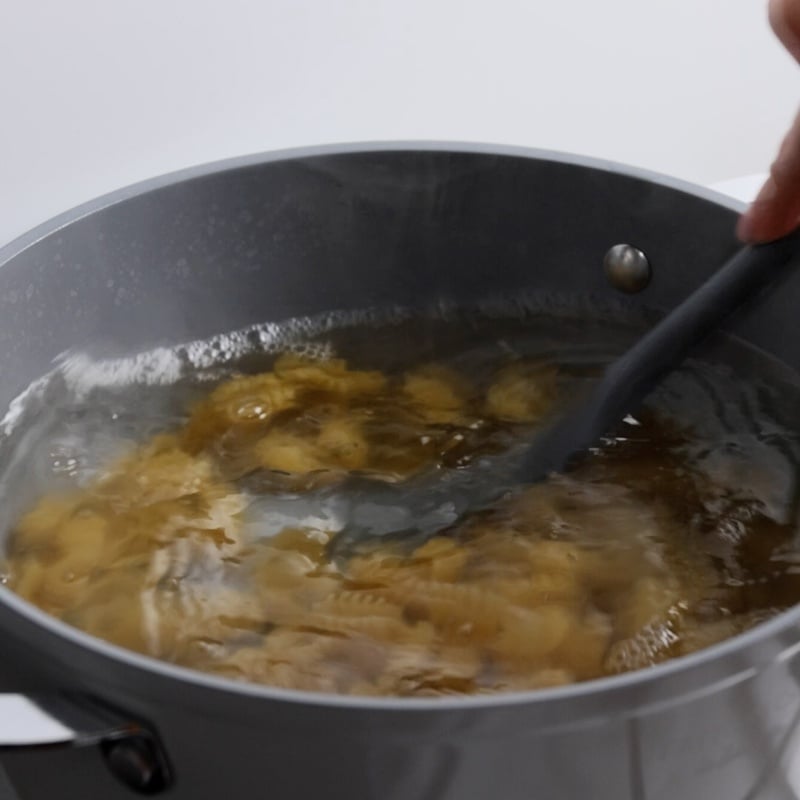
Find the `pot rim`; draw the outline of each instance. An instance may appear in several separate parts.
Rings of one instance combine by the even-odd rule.
[[[732,655],[747,652],[752,656],[738,666],[746,671],[757,661],[754,652],[758,646],[800,624],[800,604],[745,632],[690,654],[644,669],[553,688],[456,698],[366,697],[284,689],[212,675],[129,650],[84,633],[37,608],[0,583],[0,603],[36,627],[109,660],[171,680],[193,684],[198,688],[227,692],[250,698],[328,707],[400,712],[404,711],[467,710],[523,704],[537,705],[578,699],[613,691],[644,689],[659,681],[710,666]],[[699,198],[739,213],[747,204],[711,189],[657,172],[604,159],[529,147],[480,143],[415,140],[357,142],[296,147],[222,159],[162,174],[104,194],[44,222],[0,248],[0,268],[42,239],[95,212],[158,189],[210,175],[273,162],[325,156],[365,153],[414,152],[445,152],[525,158],[587,168],[642,180]],[[782,641],[779,647],[798,646],[795,642]]]

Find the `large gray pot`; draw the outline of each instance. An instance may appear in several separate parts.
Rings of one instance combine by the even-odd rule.
[[[626,169],[538,152],[484,147],[405,144],[330,148],[252,157],[190,170],[111,195],[59,218],[0,251],[0,406],[4,406],[63,350],[98,343],[119,354],[189,340],[260,322],[336,309],[417,303],[422,295],[471,302],[490,293],[539,289],[615,300],[602,271],[602,257],[612,244],[630,242],[647,252],[656,271],[653,283],[630,303],[662,311],[674,305],[734,250],[735,205],[693,187]],[[31,694],[66,725],[41,734],[40,741],[96,742],[113,734],[125,745],[134,730],[117,724],[129,720],[145,725],[157,737],[141,757],[146,761],[160,740],[173,778],[164,796],[188,799],[269,797],[275,800],[516,800],[574,798],[598,800],[726,800],[800,797],[800,765],[793,764],[800,714],[798,608],[722,645],[646,671],[539,693],[459,700],[354,699],[274,690],[209,677],[117,649],[50,619],[0,586],[0,663],[6,691]],[[110,755],[106,745],[5,750],[4,763],[23,798],[111,798],[131,796],[105,762],[131,762],[129,749]],[[734,324],[738,335],[800,369],[800,337],[795,335],[800,275],[795,273]],[[0,697],[0,742],[23,738],[9,720],[9,696]],[[84,705],[88,695],[115,710],[109,713]],[[134,779],[147,769],[133,763]]]

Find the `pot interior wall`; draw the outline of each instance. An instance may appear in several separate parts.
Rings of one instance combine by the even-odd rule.
[[[684,191],[601,169],[537,158],[469,152],[395,150],[306,156],[200,170],[194,175],[102,201],[18,252],[11,245],[0,258],[0,408],[4,408],[26,385],[50,369],[54,358],[69,350],[84,350],[96,356],[125,355],[158,345],[172,345],[257,323],[341,309],[428,303],[439,297],[468,304],[492,295],[540,291],[552,296],[581,295],[597,302],[667,309],[685,295],[735,248],[733,211]],[[800,339],[790,334],[800,297],[800,278],[792,277],[754,313],[737,320],[737,332],[795,367],[800,366]],[[619,241],[642,247],[653,263],[655,279],[644,293],[625,300],[607,284],[601,264],[606,250]]]

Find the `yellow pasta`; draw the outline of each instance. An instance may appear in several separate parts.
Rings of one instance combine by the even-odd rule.
[[[280,472],[295,474],[303,474],[329,468],[324,456],[319,450],[314,441],[275,429],[269,433],[254,445],[254,457],[251,468],[256,466]]]
[[[383,595],[404,604],[404,613],[409,619],[431,621],[446,637],[461,640],[486,637],[495,634],[501,627],[506,607],[501,598],[475,584],[465,583],[441,583],[411,579],[407,579],[381,590]]]
[[[330,359],[323,361],[314,361],[291,354],[284,354],[277,361],[274,367],[274,374],[276,378],[291,386],[295,386],[301,389],[309,389],[322,390],[343,395],[372,395],[381,391],[386,387],[387,379],[382,373],[374,371],[350,370],[343,359]]]
[[[15,592],[73,625],[126,647],[224,676],[298,690],[360,694],[438,697],[548,688],[652,664],[743,630],[757,618],[742,614],[719,620],[702,617],[703,605],[722,591],[710,557],[684,536],[671,514],[628,485],[634,466],[609,464],[599,479],[558,478],[537,485],[417,547],[375,542],[333,562],[327,551],[335,535],[322,518],[290,522],[275,536],[259,539],[257,522],[249,518],[253,493],[302,492],[361,471],[376,480],[398,481],[419,471],[456,468],[477,454],[500,449],[521,427],[545,416],[557,398],[558,375],[545,365],[519,361],[499,367],[489,385],[467,379],[446,365],[430,364],[395,377],[349,367],[343,360],[311,361],[293,355],[280,357],[268,373],[232,377],[189,410],[183,427],[138,446],[81,489],[44,497],[17,522],[2,573]]]
[[[575,680],[584,680],[602,674],[604,670],[605,660],[611,644],[613,632],[613,624],[610,616],[589,607],[580,619],[576,619],[568,634],[556,647],[551,657],[569,671]]]
[[[554,605],[543,605],[537,608],[523,610],[519,609],[509,609],[504,616],[501,629],[491,649],[505,658],[529,664],[535,664],[548,656],[566,640],[575,626],[573,615],[565,607]]]
[[[406,376],[403,386],[403,392],[409,398],[413,409],[427,421],[433,423],[452,423],[460,418],[466,405],[465,401],[466,391],[463,380],[454,372],[435,365],[429,365],[424,368],[410,373]]]
[[[519,363],[501,370],[496,379],[487,392],[486,401],[486,408],[489,415],[505,421],[516,422],[533,422],[541,418],[552,408],[557,391],[555,370],[544,365]]]
[[[339,416],[329,420],[324,423],[316,441],[318,447],[335,466],[347,470],[361,469],[367,466],[369,458],[368,444],[362,433],[358,424],[354,419],[343,416]]]
[[[380,617],[401,621],[403,617],[403,610],[401,606],[391,602],[384,597],[366,590],[357,591],[342,591],[328,596],[322,599],[313,606],[313,612],[325,615],[334,615],[342,618],[365,617],[375,618]]]

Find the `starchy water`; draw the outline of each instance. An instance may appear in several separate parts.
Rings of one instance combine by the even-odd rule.
[[[331,545],[351,521],[339,487],[347,476],[397,483],[424,476],[444,479],[485,456],[510,451],[587,387],[642,330],[642,321],[548,314],[448,311],[435,315],[361,313],[261,326],[207,342],[107,362],[72,353],[7,415],[0,464],[3,472],[2,525],[9,533],[3,579],[16,592],[72,625],[128,648],[216,674],[288,688],[342,693],[423,696],[485,693],[543,688],[650,666],[729,638],[800,600],[800,550],[797,543],[800,384],[789,370],[733,340],[719,340],[684,366],[567,473],[532,487],[509,486],[509,495],[419,544],[396,538],[363,542],[344,558],[331,559]]]

